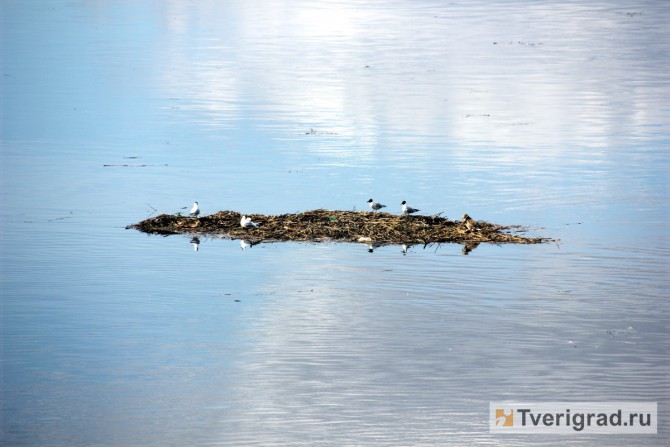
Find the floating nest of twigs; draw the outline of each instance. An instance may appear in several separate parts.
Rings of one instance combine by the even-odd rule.
[[[317,242],[331,241],[340,242],[368,242],[382,245],[399,244],[423,244],[452,242],[466,244],[493,243],[536,244],[550,241],[543,238],[532,238],[510,233],[519,231],[520,227],[503,226],[481,221],[453,221],[438,215],[430,216],[417,215],[413,216],[397,215],[383,212],[331,211],[319,209],[295,214],[269,215],[249,214],[257,228],[241,228],[240,221],[242,214],[231,211],[222,211],[199,218],[165,214],[142,221],[129,227],[146,233],[166,235],[176,234],[207,235],[247,240],[253,243],[290,241]]]

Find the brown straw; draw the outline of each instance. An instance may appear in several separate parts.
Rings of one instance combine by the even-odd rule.
[[[146,233],[169,235],[173,234],[216,235],[233,239],[245,239],[255,243],[263,242],[300,241],[320,242],[325,241],[354,242],[372,242],[380,244],[423,244],[449,242],[464,243],[501,243],[534,244],[548,242],[546,238],[532,238],[511,234],[510,231],[521,227],[503,226],[477,220],[474,228],[470,229],[462,222],[449,220],[438,215],[432,216],[414,216],[396,215],[382,212],[334,211],[320,209],[301,213],[276,215],[247,214],[259,228],[241,228],[240,221],[242,214],[231,211],[222,211],[200,218],[195,218],[176,215],[162,215],[144,220],[130,227]]]

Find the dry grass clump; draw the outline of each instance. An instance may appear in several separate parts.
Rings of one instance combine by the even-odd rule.
[[[511,234],[507,232],[512,228],[481,221],[470,220],[468,226],[465,222],[449,220],[438,216],[405,216],[381,212],[333,211],[319,209],[302,213],[277,215],[273,216],[254,214],[248,214],[259,228],[241,228],[240,221],[242,214],[231,211],[222,211],[200,218],[195,218],[172,215],[162,215],[148,219],[131,226],[139,231],[156,234],[188,234],[217,235],[235,239],[246,239],[253,243],[285,241],[308,241],[373,242],[379,244],[423,244],[447,242],[466,243],[479,243],[483,242],[500,243],[535,244],[548,241],[542,238],[529,238]]]

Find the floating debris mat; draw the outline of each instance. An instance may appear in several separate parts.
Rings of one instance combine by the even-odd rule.
[[[462,221],[453,221],[439,216],[397,215],[382,212],[350,211],[332,211],[319,209],[295,214],[269,215],[252,214],[246,215],[256,225],[243,228],[241,224],[242,214],[231,211],[222,211],[199,218],[165,214],[142,221],[129,227],[146,233],[166,235],[177,234],[204,235],[214,235],[235,239],[245,239],[253,243],[289,241],[318,242],[330,241],[345,242],[373,242],[379,244],[421,244],[453,242],[458,243],[500,243],[533,244],[548,242],[550,239],[525,237],[510,232],[518,231],[520,227],[503,226],[473,219],[464,214]]]

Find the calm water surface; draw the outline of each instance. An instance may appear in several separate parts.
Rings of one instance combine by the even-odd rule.
[[[488,434],[488,401],[651,401],[660,403],[658,436],[565,436],[561,445],[666,445],[670,428],[669,267],[670,38],[670,9],[665,1],[389,1],[187,2],[11,0],[2,2],[1,160],[2,444],[14,446],[359,445],[557,445],[554,436],[504,436]],[[532,234],[556,239],[555,243],[533,246],[481,245],[465,257],[457,244],[368,249],[358,244],[263,244],[242,250],[238,242],[203,237],[196,252],[189,237],[147,236],[124,227],[154,214],[184,212],[198,199],[204,214],[225,210],[271,214],[316,209],[363,209],[371,196],[398,213],[402,199],[425,212],[529,226]]]

